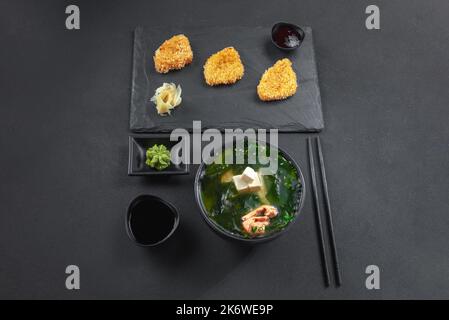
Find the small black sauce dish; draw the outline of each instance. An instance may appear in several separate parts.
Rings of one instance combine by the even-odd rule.
[[[128,174],[130,176],[166,175],[186,175],[190,173],[189,164],[182,163],[176,164],[172,162],[166,169],[161,170],[157,170],[148,166],[145,162],[146,160],[146,153],[147,149],[152,147],[155,145],[165,145],[169,151],[172,147],[180,141],[170,141],[170,134],[141,134],[139,135],[133,135],[129,136],[129,151]]]
[[[132,241],[141,246],[150,247],[158,245],[166,241],[175,231],[179,223],[179,214],[175,207],[167,201],[152,195],[141,195],[132,200],[128,207],[126,218],[126,230],[129,237]]]
[[[296,25],[290,23],[280,22],[275,24],[272,28],[271,37],[272,43],[281,50],[290,51],[297,49],[302,43],[305,37],[305,33],[303,29]]]

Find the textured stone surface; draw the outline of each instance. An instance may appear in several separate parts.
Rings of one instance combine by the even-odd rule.
[[[193,120],[202,120],[202,128],[216,128],[222,130],[226,128],[263,128],[267,129],[276,128],[283,132],[320,131],[323,127],[323,118],[311,27],[305,27],[306,36],[304,42],[298,50],[291,52],[281,51],[270,42],[271,24],[264,27],[217,27],[203,28],[199,27],[169,28],[165,27],[153,28],[137,28],[134,37],[133,79],[130,112],[130,129],[135,132],[163,132],[178,128],[185,128],[191,130]],[[279,59],[289,57],[298,76],[298,86],[297,94],[287,100],[275,102],[263,102],[257,97],[256,88],[264,71],[270,67]],[[227,86],[211,87],[206,84],[203,75],[203,65],[210,55],[228,46],[234,46],[239,53],[245,68],[245,76],[235,84]],[[189,37],[194,54],[193,63],[181,70],[161,75],[155,71],[152,57],[155,49],[167,38],[182,32]],[[174,82],[183,88],[182,103],[170,117],[161,117],[156,113],[154,105],[150,100],[155,91],[163,82]]]

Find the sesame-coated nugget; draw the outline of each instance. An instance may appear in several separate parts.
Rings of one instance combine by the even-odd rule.
[[[239,52],[232,47],[228,47],[214,54],[208,58],[204,66],[204,74],[205,80],[208,85],[213,86],[223,84],[232,84],[236,82],[242,78],[244,74],[244,67],[240,58]]]
[[[193,53],[190,44],[189,40],[184,34],[180,34],[174,36],[163,43],[155,52],[154,57],[153,56],[156,71],[160,73],[167,73],[171,70],[181,69],[193,61]]]
[[[274,65],[264,72],[257,88],[257,92],[260,99],[264,101],[283,100],[295,94],[298,88],[296,74],[293,70],[291,60],[285,58],[277,61]]]

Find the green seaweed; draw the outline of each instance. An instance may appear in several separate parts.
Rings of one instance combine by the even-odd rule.
[[[257,193],[238,193],[232,182],[222,183],[220,177],[231,168],[235,174],[239,174],[246,168],[247,164],[226,164],[223,162],[216,161],[205,167],[204,175],[201,180],[201,197],[209,217],[225,229],[235,234],[247,237],[249,236],[242,231],[241,221],[241,217],[247,213],[264,204]],[[266,235],[280,231],[288,225],[295,217],[296,211],[302,188],[301,182],[296,167],[278,152],[278,170],[272,175],[264,175],[263,180],[267,191],[266,198],[270,204],[276,207],[280,213],[277,216],[271,219],[270,224],[266,228]],[[248,149],[255,153],[259,145],[254,149],[249,148],[246,144],[244,149],[228,148],[225,152],[234,151],[234,156],[236,152],[244,152],[246,162],[248,154]],[[257,163],[249,165],[256,171],[265,166],[260,164],[257,158]],[[224,153],[217,156],[223,159]]]

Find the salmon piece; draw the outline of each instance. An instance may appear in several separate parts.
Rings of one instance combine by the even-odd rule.
[[[251,235],[259,235],[265,233],[265,227],[270,224],[270,219],[274,217],[278,214],[278,210],[273,206],[267,205],[263,205],[250,212],[242,217],[242,227],[245,232]]]
[[[253,221],[253,223],[258,222],[258,223],[260,222],[264,223],[266,222],[270,222],[270,218],[266,216],[256,216],[251,219],[249,219]]]
[[[252,211],[245,215],[240,219],[243,221],[245,221],[259,214],[258,209],[256,209]]]
[[[266,217],[272,218],[276,216],[277,216],[278,212],[278,211],[275,207],[271,206],[266,206],[265,205],[266,209],[265,213],[264,213]]]
[[[292,67],[292,62],[287,58],[279,60],[271,67],[264,72],[257,87],[257,94],[262,101],[266,101],[283,100],[295,94],[297,90],[297,77]]]
[[[184,34],[180,34],[174,36],[163,43],[155,52],[153,57],[155,68],[158,73],[167,73],[172,70],[176,70],[181,69],[193,61],[193,53],[190,44],[189,40]]]
[[[243,221],[244,221],[255,216],[266,216],[270,218],[275,217],[278,213],[277,209],[273,206],[267,205],[263,205],[250,212],[241,218],[242,220]]]
[[[265,233],[265,227],[270,224],[269,219],[270,218],[264,217],[267,219],[264,221],[256,221],[257,218],[252,218],[247,220],[242,223],[242,226],[245,232],[251,235],[259,235]]]
[[[208,58],[204,66],[204,75],[206,83],[211,86],[226,84],[232,84],[236,82],[242,78],[244,74],[244,67],[241,60],[238,51],[232,47],[228,47],[214,54]]]

